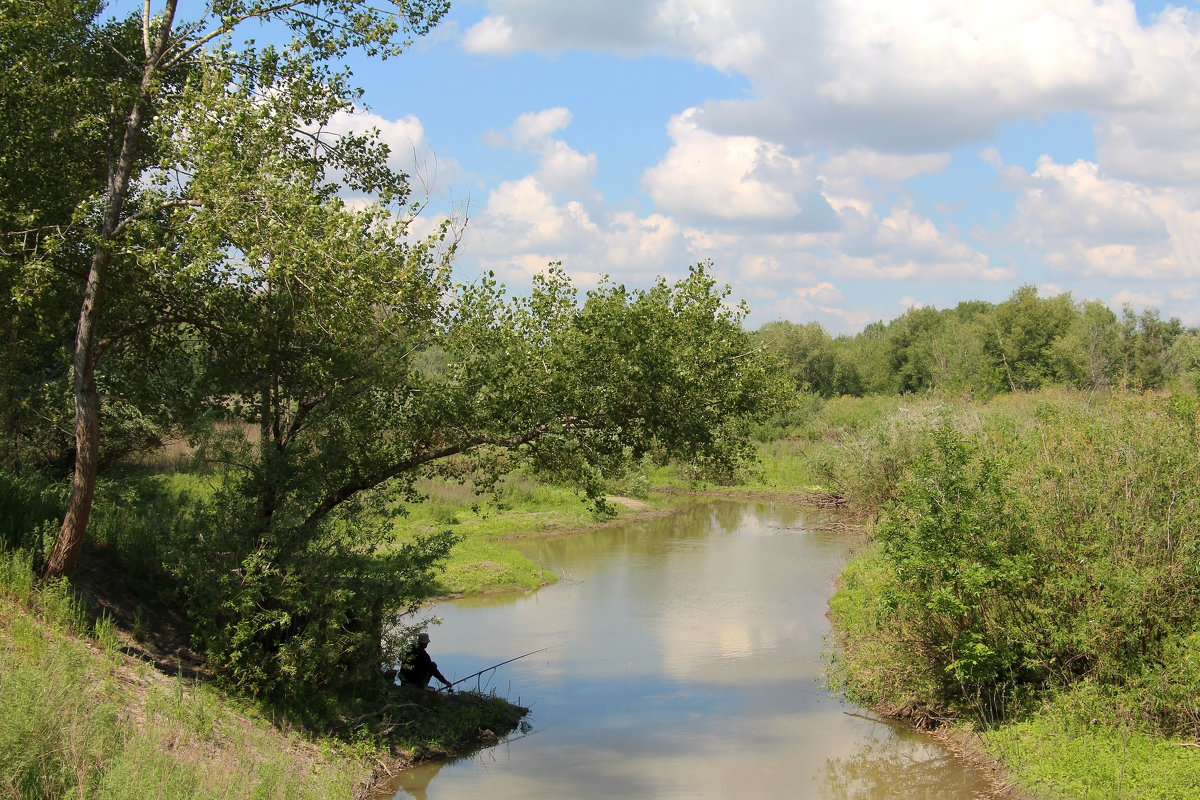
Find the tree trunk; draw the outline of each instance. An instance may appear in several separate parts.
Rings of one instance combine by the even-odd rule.
[[[106,275],[112,262],[112,245],[118,234],[133,174],[146,115],[158,82],[161,61],[168,48],[177,0],[168,0],[152,45],[149,28],[148,3],[143,23],[146,61],[143,70],[140,89],[126,120],[117,157],[109,164],[106,202],[85,288],[77,331],[73,363],[73,380],[75,415],[76,455],[71,497],[50,559],[43,574],[46,579],[71,576],[81,550],[94,498],[98,470],[100,398],[95,382],[95,368],[99,357],[98,336],[102,292]]]
[[[71,497],[53,551],[44,573],[45,578],[68,577],[73,573],[83,542],[93,502],[98,471],[100,397],[94,380],[96,331],[100,307],[99,295],[111,256],[107,249],[98,248],[94,255],[85,290],[77,332],[73,365],[73,381],[75,416],[76,453]]]

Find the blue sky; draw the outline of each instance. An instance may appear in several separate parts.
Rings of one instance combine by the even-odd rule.
[[[890,320],[916,304],[944,308],[972,298],[1000,302],[1022,285],[1138,309],[1152,307],[1200,326],[1200,15],[1195,4],[1111,0],[561,0],[459,0],[436,31],[395,60],[350,62],[371,111],[341,122],[347,129],[379,125],[401,167],[436,164],[423,225],[450,213],[467,218],[456,268],[464,279],[490,268],[517,293],[550,261],[560,261],[585,289],[604,274],[630,286],[679,277],[696,261],[712,260],[717,276],[751,306],[751,327],[776,319],[820,323],[832,333],[855,333],[872,320]]]

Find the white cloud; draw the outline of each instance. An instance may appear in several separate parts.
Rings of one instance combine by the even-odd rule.
[[[566,128],[573,118],[570,110],[564,107],[556,107],[540,111],[521,114],[512,126],[512,137],[514,145],[519,148],[537,151],[542,149],[550,139],[551,135]]]
[[[491,13],[469,29],[462,39],[463,48],[469,52],[480,54],[505,55],[524,50],[555,52],[573,48],[605,48],[629,53],[653,45],[654,5],[640,0],[607,0],[603,2],[563,2],[559,0],[504,0],[489,3]]]
[[[491,0],[491,14],[468,33],[464,45],[476,52],[558,51],[574,47],[683,56],[747,78],[754,88],[750,98],[709,103],[703,125],[716,133],[744,133],[795,147],[814,139],[902,152],[936,151],[982,138],[1001,123],[1066,110],[1118,115],[1149,111],[1151,119],[1126,118],[1105,137],[1113,149],[1121,148],[1121,128],[1148,133],[1167,119],[1171,109],[1188,109],[1180,134],[1197,132],[1196,105],[1200,90],[1194,56],[1199,23],[1194,12],[1171,8],[1143,27],[1130,0],[1010,0],[1004,3],[965,3],[960,0],[831,0],[808,3],[748,3],[737,0],[663,0],[655,4],[607,0]]]
[[[427,140],[423,124],[417,117],[410,115],[391,120],[372,112],[357,109],[350,113],[343,112],[333,116],[323,131],[335,136],[369,133],[372,129],[378,130],[381,139],[389,148],[388,164],[392,169],[404,172],[411,176],[412,188],[418,200],[423,192],[432,195],[439,194],[464,177],[464,170],[455,159],[439,157]]]
[[[1153,307],[1160,308],[1163,304],[1163,296],[1150,295],[1129,290],[1123,290],[1118,292],[1109,300],[1108,304],[1111,308],[1120,309],[1127,305],[1137,310],[1142,310]]]
[[[845,295],[833,282],[823,281],[819,283],[797,286],[790,292],[771,298],[755,316],[761,319],[784,319],[796,321],[815,321],[821,323],[826,330],[835,335],[844,332],[858,331],[872,319],[867,311],[845,308]]]
[[[543,251],[570,248],[579,236],[594,236],[598,229],[581,205],[576,200],[558,206],[553,196],[533,176],[502,183],[493,189],[482,212],[475,222],[478,230],[502,240],[501,252]],[[487,250],[495,252],[500,241],[487,244]]]
[[[512,25],[502,16],[491,15],[486,17],[467,31],[462,38],[463,46],[468,52],[484,54],[506,54],[512,52],[516,47]]]
[[[1157,188],[1108,177],[1096,163],[1080,161],[1065,166],[1043,156],[1034,172],[1024,178],[1013,227],[1014,235],[1040,249],[1048,263],[1065,270],[1117,278],[1159,279],[1200,276],[1200,211],[1193,193],[1168,188]]]
[[[875,178],[893,182],[903,182],[919,175],[940,172],[949,164],[951,157],[945,153],[935,153],[912,155],[884,153],[863,148],[855,148],[827,159],[821,166],[822,176],[828,179],[854,179]]]
[[[781,146],[752,136],[720,136],[701,129],[696,122],[696,109],[690,109],[670,119],[668,130],[673,144],[660,163],[645,172],[642,185],[659,208],[687,220],[711,220],[753,222],[787,221],[796,227],[823,226],[828,222],[830,208],[816,189],[811,159],[797,159],[786,154]]]
[[[571,110],[560,106],[522,115],[505,134],[490,133],[489,141],[539,156],[532,173],[494,188],[476,224],[490,254],[525,272],[553,257],[586,272],[678,269],[684,259],[714,258],[736,286],[757,294],[771,310],[846,321],[856,318],[845,297],[807,295],[815,287],[882,284],[903,288],[910,305],[923,299],[907,282],[1045,282],[1028,264],[1056,267],[1055,286],[1077,277],[1143,282],[1168,280],[1172,285],[1103,289],[1110,297],[1163,298],[1181,308],[1198,290],[1180,282],[1200,275],[1200,14],[1171,7],[1146,23],[1129,0],[1011,0],[1001,4],[947,0],[815,0],[803,3],[732,0],[487,0],[488,16],[464,34],[463,47],[474,53],[557,52],[577,48],[689,58],[747,79],[745,96],[713,99],[675,112],[667,124],[670,147],[642,176],[642,188],[654,207],[642,213],[607,208],[593,187],[600,160],[567,144]],[[998,129],[1052,115],[1076,114],[1093,126],[1096,149],[1056,160],[1045,155],[1029,172],[1030,154],[990,140]],[[963,197],[914,195],[913,183],[928,187],[983,165],[995,168],[995,185],[967,187]],[[970,242],[959,235],[960,226],[978,232]]]
[[[506,134],[490,130],[485,136],[487,143],[495,147],[510,147],[540,155],[536,177],[543,186],[559,192],[579,193],[588,192],[588,185],[595,175],[598,163],[597,155],[580,153],[552,135],[569,127],[572,120],[571,111],[563,106],[520,114]]]
[[[598,160],[595,154],[582,154],[560,141],[556,141],[549,144],[543,152],[537,175],[541,183],[560,191],[584,192],[596,172]]]

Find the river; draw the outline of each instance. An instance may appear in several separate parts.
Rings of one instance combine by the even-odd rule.
[[[985,793],[985,779],[928,738],[888,723],[837,698],[822,686],[822,654],[829,628],[825,613],[833,582],[852,546],[848,535],[819,529],[832,518],[790,506],[736,501],[697,502],[671,517],[568,536],[523,540],[515,546],[560,577],[557,583],[533,593],[494,595],[443,603],[432,609],[442,623],[431,628],[430,652],[450,681],[527,652],[545,649],[462,685],[495,692],[532,709],[522,728],[495,746],[454,762],[426,764],[406,773],[394,788],[397,800],[680,798],[871,800],[902,797],[923,800],[967,800]]]

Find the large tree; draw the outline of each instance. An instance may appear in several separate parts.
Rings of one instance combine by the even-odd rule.
[[[100,0],[54,3],[0,0],[0,62],[6,65],[0,76],[0,138],[6,143],[0,154],[0,336],[0,406],[3,410],[0,458],[9,468],[46,467],[61,473],[71,468],[70,410],[57,401],[70,382],[69,357],[73,320],[79,316],[79,286],[86,271],[87,244],[76,224],[89,207],[89,198],[103,193],[111,128],[103,109],[122,104],[135,88],[119,55],[138,40],[136,28],[127,22],[98,23]]]
[[[246,690],[287,695],[300,687],[369,679],[387,661],[394,620],[430,587],[429,566],[446,554],[453,541],[438,532],[397,550],[382,515],[359,513],[417,499],[416,478],[436,474],[466,476],[484,488],[521,463],[582,487],[601,506],[605,477],[652,450],[725,473],[747,453],[746,423],[770,413],[783,396],[784,383],[760,360],[742,323],[744,309],[730,306],[703,264],[681,281],[635,290],[607,282],[582,298],[557,266],[535,280],[529,297],[511,297],[490,277],[468,286],[450,286],[442,259],[429,247],[401,248],[385,233],[357,238],[326,226],[287,226],[265,246],[275,254],[249,273],[229,322],[204,333],[212,338],[212,405],[230,408],[246,423],[211,441],[205,449],[230,467],[221,501],[179,564],[196,608],[201,642],[213,665]],[[348,228],[361,212],[341,211]],[[338,268],[324,268],[320,255],[332,256]],[[327,224],[339,216],[326,209]]]
[[[203,297],[198,308],[187,305],[193,296],[175,291],[180,272],[160,272],[164,260],[143,256],[176,250],[170,234],[189,223],[188,214],[205,203],[193,193],[213,159],[184,163],[159,155],[154,146],[189,132],[175,125],[194,118],[182,104],[217,94],[197,94],[195,82],[221,80],[289,112],[280,120],[289,130],[277,141],[281,149],[294,151],[305,128],[349,107],[357,95],[343,73],[329,66],[353,47],[384,57],[398,53],[412,36],[425,34],[447,9],[441,0],[400,0],[388,11],[354,0],[219,0],[209,3],[199,18],[185,22],[176,19],[178,0],[166,0],[157,14],[145,0],[136,49],[113,45],[126,67],[133,90],[117,97],[108,108],[82,110],[119,123],[113,126],[104,168],[104,185],[94,204],[74,210],[75,239],[86,244],[88,254],[79,271],[82,284],[72,358],[72,390],[75,414],[75,455],[72,491],[58,538],[45,572],[47,576],[70,575],[80,551],[92,505],[98,471],[101,411],[100,362],[115,346],[158,328],[207,325]],[[233,38],[250,21],[277,23],[293,31],[292,41],[279,49]],[[387,203],[405,199],[404,177],[369,168],[359,177]],[[312,160],[330,168],[340,167],[342,145],[318,139],[309,143]],[[371,149],[365,139],[352,139],[345,144],[352,153]],[[199,237],[215,243],[223,237],[202,231]],[[165,235],[146,228],[148,221],[171,232]],[[227,224],[249,224],[254,220],[243,217]],[[268,214],[269,208],[259,207],[255,215]],[[186,272],[192,265],[170,264]]]

